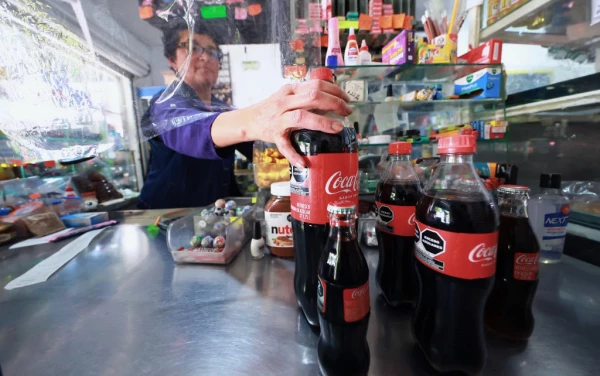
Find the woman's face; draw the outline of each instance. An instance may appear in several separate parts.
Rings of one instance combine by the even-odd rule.
[[[205,52],[199,53],[196,51],[192,51],[191,60],[186,74],[184,80],[187,84],[194,88],[212,87],[216,82],[220,66],[218,59]],[[175,61],[169,60],[170,65],[179,72],[182,72],[185,66],[185,62],[188,56],[189,46],[189,30],[183,30],[180,35]],[[209,36],[198,34],[194,34],[193,41],[195,45],[204,49],[218,50],[215,43]],[[183,43],[185,43],[184,47],[178,47]]]

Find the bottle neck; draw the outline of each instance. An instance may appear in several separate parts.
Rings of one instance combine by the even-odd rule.
[[[560,190],[555,188],[541,188],[541,193],[546,194],[555,194],[559,195],[560,194]]]
[[[440,163],[473,163],[473,154],[445,154],[440,156]]]
[[[330,218],[330,229],[329,238],[340,238],[344,240],[356,239],[356,233],[355,228],[356,220],[353,215],[352,217],[343,216],[342,218],[336,217]]]
[[[498,198],[501,214],[516,217],[528,218],[528,201],[529,197],[527,193],[515,194],[505,194],[499,193]]]
[[[389,157],[389,161],[392,162],[402,161],[403,162],[410,162],[410,155],[403,155],[395,154],[391,154]]]

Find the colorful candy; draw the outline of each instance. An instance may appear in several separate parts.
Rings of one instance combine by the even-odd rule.
[[[215,208],[219,208],[223,209],[225,207],[226,203],[224,199],[219,199],[215,201]]]
[[[202,239],[201,244],[202,247],[211,247],[213,243],[214,239],[210,236],[207,236]]]
[[[213,247],[218,248],[223,248],[225,245],[225,238],[222,236],[217,236],[213,241]]]
[[[196,247],[200,245],[202,241],[203,237],[201,236],[193,236],[190,241],[190,245],[193,247]]]
[[[232,200],[228,200],[225,205],[225,209],[229,211],[234,210],[237,206],[236,202]]]

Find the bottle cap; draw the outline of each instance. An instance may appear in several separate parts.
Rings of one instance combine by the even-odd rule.
[[[255,221],[253,231],[253,239],[258,240],[262,238],[261,224],[260,221]]]
[[[344,201],[338,201],[328,204],[327,209],[329,213],[336,214],[355,214],[356,212],[356,206],[353,202],[346,200],[342,200]]]
[[[530,191],[530,188],[526,186],[514,185],[504,184],[506,185],[501,185],[498,189],[498,193],[519,194],[526,193]]]
[[[355,34],[354,29],[355,28],[351,27],[349,33],[348,40],[352,40],[356,41],[356,37]]]
[[[560,189],[561,187],[561,175],[556,173],[545,173],[540,175],[540,188],[547,188]]]
[[[476,152],[476,138],[471,135],[456,135],[454,136],[449,136],[440,138],[438,144],[438,154],[471,154]]]
[[[386,97],[393,97],[393,89],[392,85],[388,85],[387,88]]]
[[[365,51],[369,52],[368,47],[365,40],[363,39],[361,43],[360,51]]]
[[[319,67],[321,68],[316,68],[311,71],[310,75],[310,79],[323,80],[331,82],[333,82],[333,73],[331,69],[323,67]],[[336,58],[336,65],[337,63],[337,58],[338,57],[332,56]]]
[[[286,182],[281,182],[273,183],[271,186],[271,195],[278,196],[290,196],[290,182],[288,181]]]
[[[388,154],[393,155],[408,155],[412,153],[412,144],[408,142],[393,142],[395,143],[391,143],[388,147]]]

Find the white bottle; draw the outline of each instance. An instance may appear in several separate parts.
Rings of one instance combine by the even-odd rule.
[[[358,57],[358,64],[361,65],[368,65],[372,62],[372,57],[366,44],[365,40],[363,39],[361,44],[360,51]]]
[[[344,54],[344,60],[346,66],[353,66],[358,65],[359,49],[358,45],[354,31],[354,28],[350,28],[350,30],[346,47]]]
[[[540,184],[541,192],[537,196],[533,196],[529,201],[528,207],[530,222],[540,244],[540,261],[544,263],[556,263],[560,261],[563,251],[566,236],[568,220],[568,214],[570,210],[568,199],[560,195],[561,179],[561,174],[542,174],[540,177]]]
[[[328,24],[328,47],[326,55],[326,66],[344,66],[344,61],[340,45],[339,34],[339,23],[338,18],[334,17],[329,19]],[[337,58],[337,65],[330,65],[330,60],[329,58],[334,56]]]

